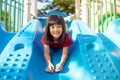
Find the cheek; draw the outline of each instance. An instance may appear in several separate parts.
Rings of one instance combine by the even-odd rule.
[[[49,29],[50,33],[52,30],[50,27]]]
[[[50,31],[51,34],[52,32],[52,30],[48,30]]]
[[[61,32],[63,32],[63,29],[61,29]]]
[[[64,29],[60,28],[59,27],[59,31],[62,31]]]

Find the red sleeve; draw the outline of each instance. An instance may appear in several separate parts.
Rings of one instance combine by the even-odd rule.
[[[39,41],[43,44],[45,44],[44,39],[45,35],[43,33],[41,40]]]
[[[66,32],[66,37],[67,37],[66,41],[63,45],[63,47],[66,47],[71,45],[72,43],[72,41],[69,34],[67,33]]]

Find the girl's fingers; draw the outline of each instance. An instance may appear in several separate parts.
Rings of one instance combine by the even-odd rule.
[[[49,68],[48,66],[45,70],[46,72],[50,72]]]
[[[47,72],[53,73],[54,71],[54,67],[48,67],[44,70]]]
[[[50,67],[49,70],[50,68],[50,72],[54,72],[54,67]]]
[[[55,72],[59,72],[62,71],[62,65],[61,64],[57,64],[56,67]]]

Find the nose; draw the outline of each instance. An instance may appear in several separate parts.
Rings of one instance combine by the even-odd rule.
[[[58,28],[55,26],[54,30],[57,31],[58,31]]]
[[[54,25],[54,30],[57,31],[58,29],[57,25],[55,23]]]

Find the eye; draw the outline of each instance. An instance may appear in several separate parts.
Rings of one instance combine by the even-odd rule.
[[[57,25],[58,28],[61,28],[63,26],[61,25]]]
[[[54,25],[53,25],[51,26],[50,27],[50,28],[54,28]]]

